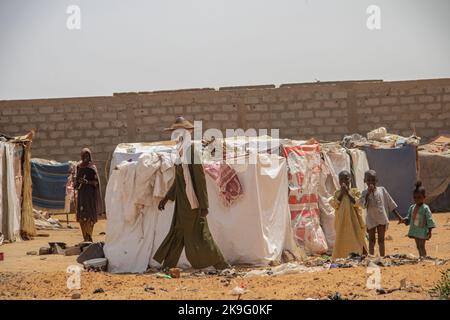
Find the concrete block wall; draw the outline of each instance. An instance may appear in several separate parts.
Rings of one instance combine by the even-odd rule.
[[[33,156],[61,161],[79,159],[81,147],[91,147],[102,177],[103,189],[105,185],[105,165],[116,145],[122,142],[136,142],[165,140],[171,137],[162,130],[171,124],[177,115],[183,115],[190,120],[203,120],[203,131],[210,128],[227,129],[279,129],[281,138],[306,139],[312,137],[328,141],[340,140],[346,133],[363,133],[384,125],[390,132],[405,135],[411,135],[414,131],[425,140],[432,138],[438,134],[450,132],[450,78],[391,82],[377,81],[352,81],[317,83],[273,85],[195,89],[166,91],[119,93],[106,97],[95,97],[0,101],[0,132],[10,135],[21,135],[34,128],[37,132],[33,145]]]

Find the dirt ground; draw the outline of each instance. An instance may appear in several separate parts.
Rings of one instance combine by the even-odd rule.
[[[69,265],[76,265],[76,256],[48,255],[43,256],[27,255],[27,251],[38,251],[40,247],[48,246],[48,242],[62,242],[73,245],[82,241],[80,230],[75,222],[70,223],[77,229],[68,229],[56,231],[39,231],[38,234],[49,234],[48,238],[39,236],[33,240],[1,245],[0,252],[4,252],[4,261],[0,261],[0,299],[71,299],[74,293],[79,293],[82,299],[237,299],[231,293],[232,288],[238,285],[246,286],[247,292],[240,298],[245,300],[256,299],[321,299],[338,291],[345,299],[431,299],[429,291],[441,277],[440,272],[450,268],[450,261],[438,266],[432,261],[424,261],[419,264],[387,267],[381,267],[382,287],[386,289],[398,288],[402,279],[406,279],[407,284],[416,286],[414,290],[403,290],[381,295],[372,290],[366,288],[367,275],[365,267],[337,268],[317,272],[277,276],[244,278],[238,277],[228,282],[221,276],[195,276],[185,271],[180,279],[162,279],[151,273],[138,275],[132,274],[118,275],[100,272],[81,272],[81,290],[71,290],[67,289],[67,279],[71,275],[65,272]],[[438,227],[434,230],[432,238],[427,244],[428,256],[450,259],[450,213],[433,215]],[[417,254],[414,241],[406,237],[407,227],[392,221],[387,235],[386,254],[403,253]],[[102,220],[97,223],[94,230],[94,241],[104,241],[104,235],[98,235],[105,230],[106,221]],[[100,287],[104,292],[94,293]]]

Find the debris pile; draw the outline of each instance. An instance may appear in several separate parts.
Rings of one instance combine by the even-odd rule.
[[[63,225],[59,222],[59,220],[52,218],[49,216],[48,212],[37,210],[33,208],[34,222],[37,230],[55,230],[64,229]]]

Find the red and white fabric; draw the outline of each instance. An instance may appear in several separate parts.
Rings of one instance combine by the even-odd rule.
[[[217,161],[219,162],[208,163],[210,164],[204,164],[204,170],[207,175],[213,180],[219,191],[219,197],[224,205],[227,207],[229,207],[239,199],[243,194],[243,189],[236,172],[232,167],[227,164],[223,162]]]
[[[328,249],[327,243],[322,229],[320,225],[320,214],[318,202],[319,185],[321,165],[320,148],[320,144],[302,144],[304,145],[283,146],[282,150],[283,154],[287,159],[288,167],[289,193],[289,203],[291,215],[291,219],[297,241],[301,245],[310,253],[318,254],[325,253]]]

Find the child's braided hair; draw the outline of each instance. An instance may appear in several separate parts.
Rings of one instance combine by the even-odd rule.
[[[424,186],[423,188],[422,183],[419,179],[415,184],[414,194],[415,193],[421,193],[424,197],[426,193]]]

